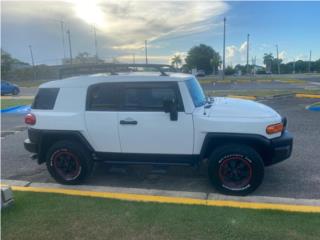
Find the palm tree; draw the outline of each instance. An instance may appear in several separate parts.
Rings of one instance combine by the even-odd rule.
[[[177,70],[182,63],[182,60],[180,55],[174,55],[171,60],[171,63]]]

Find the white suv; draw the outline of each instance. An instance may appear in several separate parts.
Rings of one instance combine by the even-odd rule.
[[[212,183],[219,191],[227,194],[244,195],[253,191],[261,184],[264,174],[264,167],[279,162],[291,156],[293,138],[285,131],[286,119],[270,108],[262,104],[252,101],[220,97],[207,99],[199,83],[193,75],[179,74],[135,73],[131,74],[113,75],[102,74],[83,76],[49,82],[41,85],[33,103],[31,112],[24,119],[29,126],[28,131],[29,138],[23,143],[28,151],[35,153],[33,157],[38,159],[38,164],[46,162],[48,170],[55,180],[64,184],[79,184],[90,174],[94,162],[100,161],[119,164],[191,165],[197,165],[203,162],[208,162],[208,174]]]

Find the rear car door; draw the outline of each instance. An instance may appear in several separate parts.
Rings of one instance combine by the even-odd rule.
[[[93,144],[94,149],[98,152],[121,152],[120,143],[118,133],[118,112],[120,105],[120,96],[119,92],[120,86],[118,83],[98,83],[100,84],[95,84],[89,87],[87,93],[87,97],[85,117],[87,131],[90,139],[90,143],[94,143]]]
[[[161,154],[192,154],[193,148],[193,123],[192,114],[185,114],[184,107],[177,82],[136,82],[134,83],[124,83],[122,89],[122,94],[123,101],[121,109],[119,112],[119,133],[122,151],[124,153],[138,153]],[[170,120],[169,113],[164,113],[163,101],[173,99],[178,103],[178,117],[177,121]]]

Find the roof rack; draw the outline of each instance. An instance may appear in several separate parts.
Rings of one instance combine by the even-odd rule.
[[[106,73],[110,73],[111,75],[115,75],[119,72],[129,72],[133,70],[131,69],[144,68],[152,68],[155,70],[160,72],[162,74],[159,76],[169,76],[165,71],[165,70],[174,72],[175,70],[172,66],[163,64],[136,64],[114,63],[102,63],[100,64],[87,64],[67,65],[63,65],[59,66],[58,70],[60,79],[68,77],[77,76],[87,74]]]
[[[159,75],[162,76],[169,76],[169,74],[168,74],[164,71],[162,71],[164,70],[160,68],[159,70],[161,74]]]

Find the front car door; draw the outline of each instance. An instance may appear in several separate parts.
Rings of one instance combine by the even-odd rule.
[[[118,116],[119,131],[122,153],[166,154],[192,155],[193,151],[193,123],[192,114],[185,113],[182,100],[177,82],[137,82],[133,83],[124,83],[122,88],[122,106]],[[177,121],[170,120],[169,113],[165,113],[163,107],[163,100],[173,100],[177,102],[178,106],[178,117]]]

